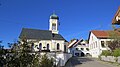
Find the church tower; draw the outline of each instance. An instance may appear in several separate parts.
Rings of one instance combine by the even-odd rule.
[[[54,13],[50,16],[49,25],[49,30],[53,32],[51,33],[58,34],[59,30],[58,32],[59,22],[59,17]]]

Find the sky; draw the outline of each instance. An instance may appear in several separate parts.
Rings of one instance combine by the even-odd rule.
[[[9,48],[8,47],[7,43],[11,43],[16,41],[18,38],[23,27],[24,28],[30,28],[44,30],[48,30],[49,28],[49,19],[50,15],[54,12],[58,15],[60,19],[59,20],[60,24],[59,28],[59,32],[65,39],[69,41],[74,38],[81,39],[81,38],[86,39],[88,39],[89,32],[92,30],[112,30],[111,24],[113,16],[114,16],[117,10],[120,5],[120,0],[0,0],[0,40],[1,40],[4,42],[1,44],[5,46],[5,48]]]

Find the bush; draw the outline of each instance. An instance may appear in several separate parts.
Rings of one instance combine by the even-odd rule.
[[[112,55],[116,57],[120,56],[120,48],[116,48],[118,49],[113,50]]]
[[[40,63],[40,67],[53,67],[54,66],[54,62],[53,58],[49,59],[51,58],[47,58],[49,57],[45,54],[41,57]]]
[[[105,50],[103,51],[102,51],[101,55],[108,56],[112,55],[111,54],[111,51]]]

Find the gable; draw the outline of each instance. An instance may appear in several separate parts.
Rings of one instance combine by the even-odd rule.
[[[120,5],[117,11],[112,20],[112,24],[115,25],[115,24],[118,25],[120,24]]]
[[[92,33],[94,32],[90,32],[89,35],[89,39],[88,40],[89,44],[93,41],[99,39]]]

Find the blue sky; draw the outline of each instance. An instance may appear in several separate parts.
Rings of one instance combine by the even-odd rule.
[[[4,40],[2,44],[7,48],[7,43],[10,43],[16,41],[18,38],[22,28],[33,28],[37,29],[48,30],[49,26],[49,16],[55,11],[58,16],[59,16],[60,20],[60,25],[59,30],[60,34],[64,36],[65,39],[69,41],[70,39],[74,38],[78,38],[78,39],[82,38],[87,39],[90,30],[108,30],[112,29],[111,26],[111,22],[113,17],[117,10],[120,5],[120,0],[0,0],[0,36],[0,40]]]

